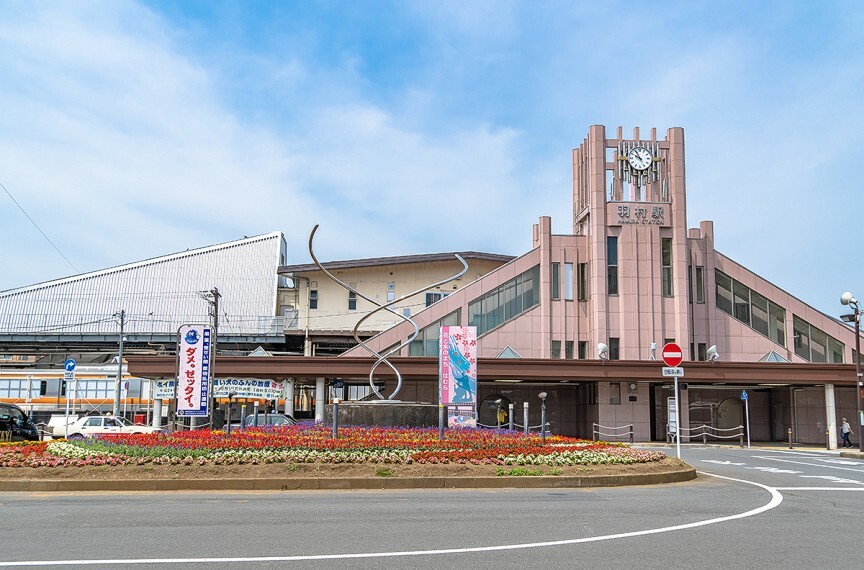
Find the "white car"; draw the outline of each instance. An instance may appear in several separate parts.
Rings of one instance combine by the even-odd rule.
[[[108,434],[137,434],[161,432],[162,428],[134,424],[125,418],[112,416],[85,416],[73,422],[68,425],[68,439],[80,439],[84,437],[102,436]],[[67,426],[59,426],[54,428],[53,437],[58,438],[67,437]]]

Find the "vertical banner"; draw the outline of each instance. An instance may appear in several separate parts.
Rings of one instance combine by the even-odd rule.
[[[439,375],[439,401],[448,407],[448,427],[476,427],[477,391],[477,335],[475,326],[442,326],[440,332]]]
[[[210,356],[212,333],[212,328],[208,325],[182,325],[178,331],[178,374],[176,386],[177,410],[177,416],[207,416],[209,412],[210,370]]]

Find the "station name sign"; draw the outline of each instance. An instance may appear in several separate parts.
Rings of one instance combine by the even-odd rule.
[[[640,202],[615,202],[609,203],[608,218],[608,225],[612,226],[635,225],[668,227],[670,224],[670,218],[671,214],[669,204],[663,204]]]

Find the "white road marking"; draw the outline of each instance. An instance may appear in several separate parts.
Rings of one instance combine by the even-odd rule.
[[[849,479],[832,476],[816,476],[802,475],[801,478],[808,478],[823,479],[833,483],[846,483],[851,484],[864,485],[864,482],[856,480]]]
[[[543,542],[481,547],[409,551],[334,554],[322,555],[238,557],[123,559],[63,560],[19,561],[0,561],[0,567],[59,566],[90,566],[95,565],[110,566],[124,564],[149,564],[232,563],[255,562],[280,562],[314,560],[356,559],[419,556],[514,550],[596,542],[677,531],[751,517],[773,509],[782,503],[783,495],[774,488],[756,482],[728,477],[700,471],[700,474],[751,485],[764,489],[771,494],[771,500],[762,506],[742,513],[684,524],[652,529],[584,538]]]
[[[827,487],[777,487],[776,490],[781,491],[864,491],[864,487],[847,488]]]
[[[700,460],[704,462],[717,464],[724,465],[728,465],[743,466],[747,464],[745,463],[733,462],[728,461],[714,460]]]
[[[796,464],[822,468],[850,471],[860,473],[864,473],[864,464],[856,464],[862,468],[857,469],[820,464],[808,463],[807,462],[795,461],[788,459],[782,459],[774,457],[760,456],[752,456],[755,458],[772,461]]]
[[[799,471],[780,469],[775,467],[753,466],[751,467],[744,467],[747,469],[760,471],[769,473],[778,474],[800,474],[804,472]]]

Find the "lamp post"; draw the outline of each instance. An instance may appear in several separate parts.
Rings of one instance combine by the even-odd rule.
[[[542,392],[538,394],[538,395],[542,402],[541,409],[541,443],[545,446],[545,439],[546,417],[546,406],[545,401],[547,396],[547,392]]]
[[[861,394],[861,385],[862,375],[860,367],[860,308],[857,300],[852,295],[850,291],[842,293],[840,301],[845,306],[850,306],[854,312],[853,316],[855,325],[855,358],[856,380],[855,384],[856,400],[856,414],[858,417],[858,429],[859,451],[864,452],[864,438],[861,433],[862,425],[862,417]]]

